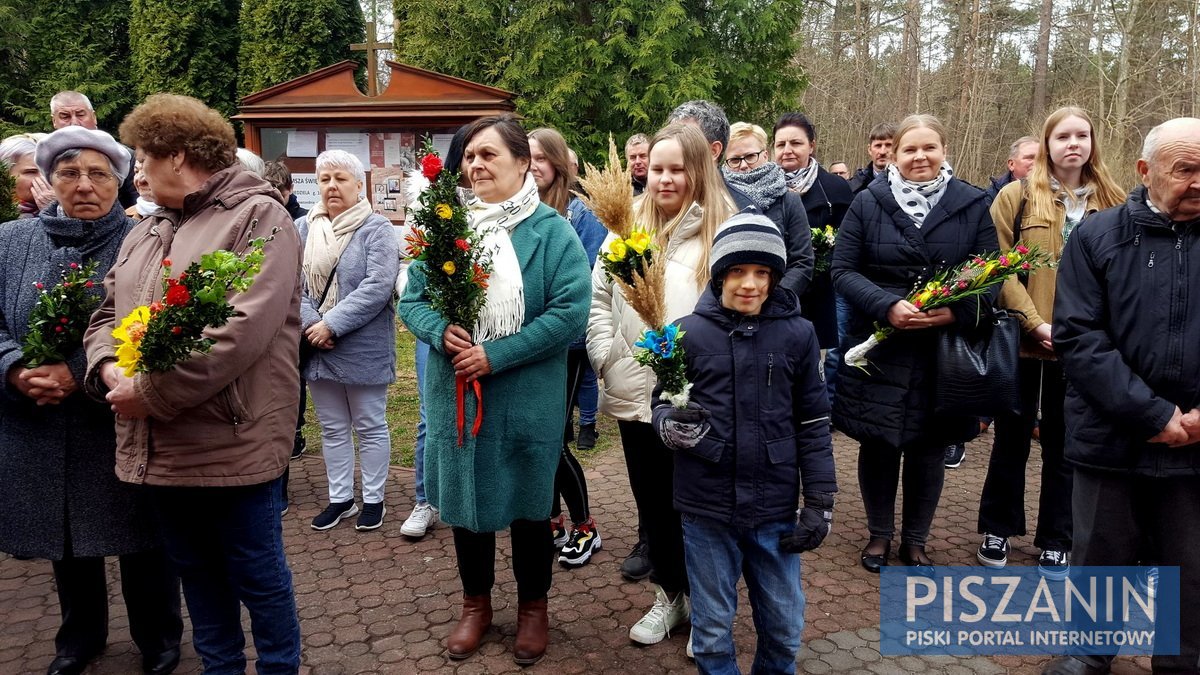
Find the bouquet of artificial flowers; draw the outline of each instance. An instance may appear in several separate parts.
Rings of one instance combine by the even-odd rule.
[[[828,271],[831,267],[832,254],[836,239],[836,232],[831,225],[826,225],[825,228],[811,228],[811,238],[814,255],[814,272],[819,274]]]
[[[603,170],[586,163],[585,176],[579,181],[587,194],[577,194],[614,236],[605,251],[601,251],[601,262],[605,272],[621,290],[626,301],[648,327],[634,344],[639,350],[634,357],[639,363],[652,369],[663,389],[662,398],[681,410],[687,407],[691,385],[686,379],[683,348],[679,341],[684,333],[677,324],[665,325],[666,304],[665,265],[656,264],[656,247],[653,243],[653,234],[634,223],[631,174],[628,168],[623,168],[614,143],[610,135],[608,164]]]
[[[1037,269],[1051,264],[1050,255],[1035,248],[1019,244],[1008,252],[975,256],[956,268],[940,272],[927,282],[913,290],[905,299],[918,309],[925,311],[947,306],[964,299],[981,295],[1016,274],[1027,274]],[[875,332],[864,342],[851,348],[843,358],[850,365],[864,369],[869,363],[865,355],[896,330],[891,326],[882,326],[875,322]]]
[[[473,334],[487,299],[488,280],[492,271],[491,252],[483,245],[482,236],[470,226],[466,210],[457,199],[459,174],[446,169],[430,142],[426,141],[421,159],[422,173],[430,182],[416,208],[409,209],[412,225],[411,233],[406,237],[408,256],[427,265],[427,288],[431,308],[449,321]],[[458,445],[463,445],[465,424],[465,397],[468,384],[464,375],[456,378],[456,398]],[[477,435],[481,429],[483,414],[482,384],[478,379],[469,383],[478,403],[472,434]]]
[[[92,313],[99,304],[100,298],[92,289],[95,285],[91,278],[97,270],[96,260],[82,266],[72,261],[63,271],[60,282],[48,289],[43,282],[37,282],[33,285],[41,292],[29,318],[29,329],[22,346],[22,363],[25,367],[32,368],[49,363],[64,363],[69,355],[82,344],[82,339]]]
[[[129,378],[138,373],[166,372],[194,354],[209,352],[216,340],[203,334],[206,328],[223,326],[236,312],[228,300],[229,293],[243,293],[250,288],[265,259],[264,245],[274,237],[252,239],[249,249],[241,256],[226,250],[217,250],[203,255],[198,262],[193,262],[176,278],[171,277],[172,263],[169,258],[162,261],[163,301],[137,307],[111,332],[117,341],[116,353],[117,364]]]

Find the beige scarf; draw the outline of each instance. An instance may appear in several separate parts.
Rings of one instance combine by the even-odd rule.
[[[339,259],[355,232],[372,213],[369,200],[361,199],[348,209],[331,220],[323,202],[319,202],[308,214],[308,233],[306,239],[302,269],[308,288],[309,296],[316,299],[325,293],[325,300],[317,310],[323,315],[338,302],[339,292],[336,275],[332,274]],[[330,289],[325,291],[327,283]]]

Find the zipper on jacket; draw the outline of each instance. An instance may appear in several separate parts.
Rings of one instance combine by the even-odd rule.
[[[768,389],[771,385],[771,381],[773,368],[773,353],[768,353],[768,365],[767,382],[766,382]]]
[[[1156,251],[1151,251],[1149,257],[1147,265],[1148,268],[1153,268],[1155,264],[1155,257]]]
[[[1140,227],[1136,233],[1135,232],[1135,237],[1133,243],[1134,246],[1140,246],[1140,240],[1141,232]]]

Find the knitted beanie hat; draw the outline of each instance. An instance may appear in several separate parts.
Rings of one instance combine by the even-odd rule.
[[[730,267],[740,264],[759,264],[767,267],[782,277],[786,267],[786,248],[780,231],[773,221],[760,213],[744,212],[732,216],[721,225],[714,239],[710,257],[711,278],[716,283]]]

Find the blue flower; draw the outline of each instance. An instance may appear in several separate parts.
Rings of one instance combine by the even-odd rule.
[[[642,334],[639,340],[635,343],[635,347],[645,349],[657,353],[657,345],[663,336],[653,329],[646,329]]]

